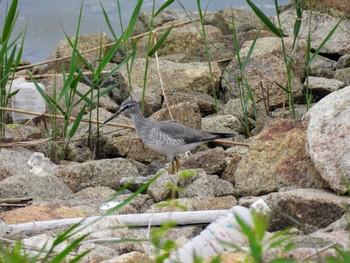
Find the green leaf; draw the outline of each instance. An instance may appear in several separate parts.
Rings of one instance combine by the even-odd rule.
[[[118,39],[118,38],[112,26],[108,15],[104,8],[103,4],[102,4],[101,0],[100,0],[100,4],[103,12],[104,18],[108,27],[109,30],[115,41],[119,40]]]
[[[162,46],[166,40],[172,29],[172,27],[170,28],[161,36],[157,42],[148,53],[147,55],[149,56],[153,56],[154,53],[158,51],[157,50],[161,47],[159,46]]]
[[[134,30],[134,28],[136,24],[139,13],[143,2],[143,0],[138,0],[138,2],[134,10],[127,28],[126,27],[124,38],[125,43],[127,43],[132,34]]]
[[[8,94],[9,99],[10,98],[16,95],[20,90],[20,89],[16,90],[15,91]]]
[[[255,37],[251,45],[242,65],[242,70],[244,70],[249,61],[250,58],[252,54],[256,44],[257,40],[258,39],[260,35],[260,30]]]
[[[86,234],[75,240],[68,246],[56,256],[49,262],[52,263],[59,263],[63,262],[67,255],[72,251],[77,248],[80,244],[88,235],[89,234]]]
[[[7,43],[9,39],[14,25],[16,20],[16,13],[18,2],[18,0],[12,0],[11,3],[11,7],[10,5],[9,11],[6,15],[6,18],[5,23],[3,27],[2,38],[1,37],[2,43]]]
[[[86,103],[79,112],[78,115],[77,115],[72,127],[71,128],[69,132],[69,138],[72,138],[76,132],[78,128],[85,113],[86,105]]]
[[[245,0],[254,12],[267,27],[272,32],[277,36],[279,37],[283,37],[283,34],[280,29],[276,27],[272,21],[250,0]]]
[[[275,81],[274,83],[280,88],[284,91],[289,94],[290,93],[289,89],[288,89],[282,85]]]
[[[166,8],[172,4],[175,0],[169,0],[163,4],[156,12],[154,15],[155,18],[159,13],[160,13]]]
[[[302,22],[301,19],[298,18],[295,22],[294,27],[293,34],[295,39],[296,38],[297,38],[299,34]]]

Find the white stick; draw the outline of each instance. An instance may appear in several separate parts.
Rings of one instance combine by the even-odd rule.
[[[151,217],[152,219],[152,226],[159,226],[162,222],[175,221],[178,225],[201,224],[208,224],[214,221],[218,218],[222,216],[227,214],[227,210],[210,210],[206,211],[177,212],[158,213],[138,214],[118,215],[106,216],[106,218],[111,218],[115,219],[119,222],[128,226],[148,226]],[[7,225],[17,230],[30,231],[48,230],[64,226],[70,226],[82,222],[82,224],[88,224],[103,217],[101,216],[94,216],[96,217],[60,219],[58,220],[36,221],[26,223]]]

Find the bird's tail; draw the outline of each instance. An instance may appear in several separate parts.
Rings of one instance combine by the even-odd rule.
[[[236,136],[237,136],[237,134],[231,133],[209,133],[210,136],[209,136],[204,140],[209,141],[217,139],[219,139],[232,138]]]

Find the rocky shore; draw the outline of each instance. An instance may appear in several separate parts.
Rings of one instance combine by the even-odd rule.
[[[143,145],[133,129],[126,126],[132,124],[128,118],[118,117],[110,123],[124,126],[101,126],[99,140],[90,141],[86,138],[90,123],[82,123],[68,146],[65,160],[57,162],[60,145],[53,151],[50,143],[40,143],[25,147],[8,147],[0,149],[0,200],[29,197],[26,207],[0,206],[0,238],[21,239],[26,246],[40,246],[52,242],[61,228],[40,233],[12,231],[11,224],[57,219],[102,215],[105,211],[100,208],[123,188],[114,201],[123,202],[158,173],[163,174],[132,201],[111,214],[130,214],[181,211],[181,206],[191,211],[229,209],[236,205],[250,206],[257,198],[263,199],[273,211],[269,232],[280,231],[292,226],[295,235],[292,240],[296,246],[287,256],[301,262],[306,258],[311,262],[317,262],[318,258],[337,254],[332,248],[326,249],[319,256],[316,252],[333,244],[347,250],[350,245],[348,226],[349,221],[350,149],[350,10],[345,1],[320,1],[319,9],[311,14],[311,50],[316,50],[331,29],[344,16],[335,33],[310,66],[309,86],[314,97],[311,109],[307,112],[305,103],[307,28],[309,11],[304,12],[302,29],[291,67],[292,94],[295,100],[296,119],[292,118],[285,93],[276,83],[286,83],[287,75],[283,60],[281,40],[268,31],[255,15],[246,11],[234,10],[241,58],[245,58],[258,31],[260,35],[245,72],[256,102],[258,119],[254,115],[253,109],[249,110],[252,137],[247,138],[242,124],[243,114],[240,103],[240,94],[236,78],[239,72],[233,44],[231,9],[207,14],[205,28],[212,61],[212,81],[202,39],[193,23],[188,23],[174,28],[164,44],[158,51],[160,70],[167,100],[175,120],[189,127],[212,132],[235,133],[235,140],[250,147],[210,143],[189,154],[180,154],[181,170],[190,169],[194,175],[184,179],[178,174],[180,190],[176,195],[178,207],[165,205],[172,192],[168,185],[172,183],[169,176],[170,166],[166,158]],[[110,82],[118,84],[116,88],[99,99],[99,110],[91,109],[91,119],[104,121],[118,110],[120,103],[132,95],[134,99],[141,100],[146,60],[145,55],[148,39],[146,35],[137,41],[138,50],[130,77],[132,88],[128,84],[128,73],[125,66],[111,78]],[[78,253],[92,248],[94,250],[79,262],[151,262],[154,249],[150,242],[93,243],[80,244]],[[150,58],[145,99],[145,116],[159,120],[170,120],[160,84],[156,58]],[[123,228],[117,221],[106,218],[84,230],[91,233],[86,240],[105,238],[146,239],[147,228]],[[37,117],[23,125],[6,127],[7,142],[40,140],[45,137],[46,120]],[[181,246],[200,233],[202,226],[183,226],[172,228],[166,236]],[[286,9],[282,13],[285,48],[290,51],[293,45],[294,10]],[[155,21],[156,28],[186,21],[186,15],[179,11],[164,11]],[[57,75],[39,80],[45,87],[49,95],[62,88],[63,78]],[[80,51],[94,48],[102,38],[99,34],[80,37]],[[70,55],[71,51],[67,40],[62,40],[51,54],[50,59]],[[33,74],[57,73],[63,66],[59,62],[33,69]],[[149,12],[142,12],[134,34],[147,32]],[[28,165],[28,161],[35,152],[45,153],[37,160],[43,168],[38,171]],[[229,262],[236,262],[237,253],[231,252],[222,256]],[[124,54],[118,53],[108,67],[113,68]],[[90,88],[81,81],[77,89],[82,93]],[[97,63],[93,53],[87,56],[90,65]],[[81,101],[72,113],[73,118],[84,105]],[[267,109],[262,87],[270,95]],[[102,42],[106,44],[112,41],[103,33]],[[218,97],[218,113],[213,95],[213,89]]]

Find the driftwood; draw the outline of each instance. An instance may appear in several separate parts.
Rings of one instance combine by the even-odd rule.
[[[116,215],[107,216],[105,217],[115,219],[119,222],[128,226],[146,227],[150,225],[157,226],[164,222],[174,221],[178,225],[208,224],[214,221],[220,217],[227,214],[227,210],[210,210],[206,211],[177,212],[157,213],[138,214]],[[102,218],[101,216],[94,216],[96,217],[60,219],[58,220],[36,221],[26,223],[7,225],[17,232],[18,231],[31,231],[35,232],[44,230],[48,230],[63,227],[68,227],[81,222],[82,225],[89,224]]]
[[[0,206],[3,207],[25,207],[32,202],[32,198],[30,197],[24,197],[22,198],[1,198],[0,201]]]

